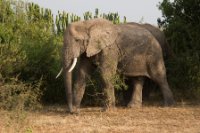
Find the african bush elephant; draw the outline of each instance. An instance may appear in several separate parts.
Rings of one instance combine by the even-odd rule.
[[[132,99],[129,103],[129,106],[133,107],[136,106],[140,106],[142,102],[141,98],[143,81],[144,76],[148,77],[154,81],[160,86],[164,99],[164,104],[167,106],[172,105],[174,101],[172,93],[170,89],[166,78],[166,74],[161,47],[157,41],[148,30],[135,25],[131,25],[123,24],[115,25],[108,21],[104,19],[94,19],[85,21],[77,22],[70,24],[66,30],[64,35],[63,58],[63,62],[64,78],[69,112],[73,112],[76,110],[73,108],[79,108],[85,89],[86,81],[91,74],[96,69],[98,68],[102,83],[102,88],[105,94],[105,107],[106,109],[114,107],[115,105],[114,87],[111,81],[113,77],[117,71],[121,74],[131,77],[138,77],[138,79],[134,86],[134,93]],[[80,58],[79,63],[76,74],[74,84],[72,82],[72,71],[76,64],[78,56]],[[74,101],[73,98],[72,87],[75,92],[74,95]]]
[[[175,56],[167,41],[166,36],[165,38],[164,32],[162,32],[159,28],[147,23],[143,24],[141,24],[133,22],[129,22],[126,24],[130,25],[134,25],[139,26],[142,28],[144,28],[150,32],[156,39],[159,43],[162,49],[163,54],[164,58],[164,60],[171,59],[175,57]],[[153,89],[151,88],[155,88],[155,86],[152,81],[151,81],[147,78],[146,77],[145,82],[143,89],[143,95],[145,98],[149,98],[150,93]],[[127,85],[128,83],[129,89],[127,90],[123,90],[123,93],[125,102],[126,104],[129,100],[130,102],[130,97],[132,94],[132,86],[134,85],[131,80],[127,79],[129,80],[126,80]],[[135,80],[137,79],[135,78],[134,78]]]

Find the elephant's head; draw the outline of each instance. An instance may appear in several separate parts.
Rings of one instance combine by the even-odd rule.
[[[81,54],[86,53],[86,56],[89,57],[93,56],[97,54],[103,49],[108,46],[113,44],[117,37],[117,33],[114,25],[110,22],[106,20],[102,19],[94,19],[92,20],[77,22],[70,24],[66,30],[64,37],[63,59],[64,67],[65,86],[66,88],[67,96],[69,111],[72,112],[72,80],[71,71],[72,71],[76,64],[77,59]]]

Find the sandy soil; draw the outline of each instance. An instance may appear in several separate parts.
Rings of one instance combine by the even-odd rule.
[[[5,112],[3,113],[1,110],[0,123],[0,133],[8,132],[13,133],[17,132],[34,133],[126,133],[188,133],[200,133],[200,106],[182,106],[170,108],[152,107],[144,107],[137,109],[118,108],[114,111],[105,112],[101,112],[101,108],[83,108],[79,114],[75,115],[70,115],[65,113],[65,106],[50,106],[44,108],[43,111],[37,112],[27,112],[25,120],[21,119],[22,122],[14,120],[16,118],[8,118]]]

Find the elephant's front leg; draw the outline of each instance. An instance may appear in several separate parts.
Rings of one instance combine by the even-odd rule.
[[[144,82],[144,78],[142,77],[136,77],[138,78],[133,78],[132,81],[134,83],[133,86],[133,91],[132,95],[131,100],[128,104],[127,106],[131,108],[136,107],[141,107],[142,105],[142,91]]]
[[[74,103],[73,103],[76,108],[76,109],[80,108],[80,106],[85,90],[86,85],[86,81],[90,76],[90,75],[93,70],[94,69],[92,65],[87,58],[83,57],[81,57],[79,66],[77,70],[75,81],[74,86]]]
[[[117,65],[117,63],[115,62],[105,62],[101,65],[100,70],[100,72],[102,80],[103,89],[105,98],[104,107],[106,108],[104,108],[105,110],[112,109],[115,107],[115,100],[114,85],[113,86],[114,81],[114,77],[116,73]]]

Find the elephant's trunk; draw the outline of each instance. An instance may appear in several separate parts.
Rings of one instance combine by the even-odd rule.
[[[65,87],[67,99],[68,108],[70,113],[74,112],[73,111],[73,107],[72,102],[73,104],[73,98],[72,94],[73,96],[72,91],[72,73],[67,71],[64,71],[64,75]]]
[[[74,58],[73,61],[74,62],[67,60],[65,66],[64,73],[65,87],[67,99],[68,108],[70,113],[74,112],[73,111],[73,100],[72,85],[72,71],[74,68],[77,62],[77,58]],[[71,63],[69,62],[73,62],[72,63],[72,65],[68,65]],[[68,68],[70,69],[65,69]],[[68,66],[70,67],[67,67]]]

